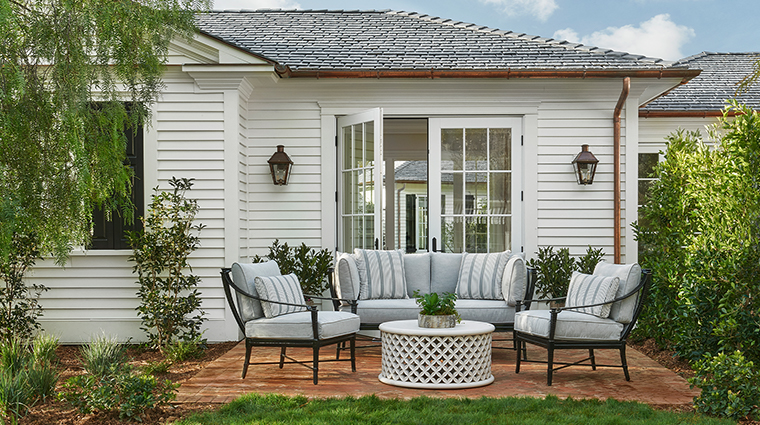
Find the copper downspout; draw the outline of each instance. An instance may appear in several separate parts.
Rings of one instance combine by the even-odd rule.
[[[613,122],[614,124],[614,131],[613,135],[614,141],[614,264],[620,264],[621,262],[621,183],[620,157],[621,121],[621,113],[630,90],[630,77],[625,77],[623,81],[623,89],[614,110]]]

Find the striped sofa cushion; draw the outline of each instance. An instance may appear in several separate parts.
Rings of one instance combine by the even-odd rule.
[[[359,293],[359,299],[403,299],[408,298],[404,267],[404,254],[402,250],[387,251],[383,250],[365,250],[356,248],[355,253],[360,284]]]
[[[257,292],[262,299],[273,301],[305,305],[305,299],[298,279],[295,274],[289,274],[287,275],[264,277],[259,276],[255,278],[255,284]],[[306,307],[279,304],[262,301],[262,307],[265,317],[270,318],[293,312],[306,311]]]
[[[502,292],[502,280],[506,264],[509,256],[509,252],[503,252],[499,253],[479,254],[464,253],[461,261],[459,277],[456,289],[456,294],[459,299],[479,299],[504,300],[504,296]]]
[[[573,272],[568,291],[565,306],[570,307],[587,305],[608,302],[614,299],[620,282],[619,276],[609,277],[583,274],[578,272]],[[597,306],[575,309],[573,311],[591,314],[604,318],[608,317],[610,313],[611,303]]]

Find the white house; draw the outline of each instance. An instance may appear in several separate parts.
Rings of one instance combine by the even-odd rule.
[[[611,261],[636,262],[636,246],[629,224],[636,219],[640,107],[699,74],[699,70],[658,60],[412,13],[388,11],[247,11],[210,13],[199,16],[200,31],[192,41],[176,40],[172,45],[164,79],[166,87],[154,109],[153,122],[142,134],[143,205],[147,205],[152,187],[166,188],[171,176],[195,178],[190,196],[201,200],[198,220],[207,226],[202,233],[202,247],[192,256],[193,272],[201,276],[208,341],[237,340],[239,332],[226,306],[219,276],[220,268],[265,252],[274,240],[347,252],[355,247],[404,248],[398,223],[405,213],[395,201],[402,182],[396,183],[394,166],[406,161],[424,161],[429,174],[415,183],[418,199],[424,195],[427,219],[415,221],[426,228],[421,234],[428,248],[463,250],[467,245],[493,251],[509,249],[531,255],[541,246],[569,247],[574,255],[584,252],[587,246],[602,247]],[[104,243],[103,248],[74,253],[65,270],[43,262],[28,278],[51,288],[43,297],[43,328],[60,336],[63,342],[82,342],[100,331],[143,340],[135,310],[137,287],[126,249]],[[585,143],[599,160],[595,181],[587,186],[577,184],[571,162]],[[281,144],[294,163],[289,185],[274,186],[266,162]]]
[[[740,90],[740,82],[753,72],[755,63],[760,57],[760,53],[714,53],[705,52],[679,60],[675,65],[686,66],[693,69],[701,69],[702,73],[687,84],[680,86],[640,108],[639,117],[639,176],[640,182],[639,196],[643,198],[646,194],[653,167],[661,158],[661,154],[666,148],[666,137],[680,129],[699,132],[707,139],[706,127],[718,123],[717,118],[722,116],[728,99],[734,99],[756,110],[760,107],[760,88],[757,84],[749,87],[746,91]]]

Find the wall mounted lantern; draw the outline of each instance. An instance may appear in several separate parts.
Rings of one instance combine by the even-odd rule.
[[[590,147],[586,144],[582,144],[582,151],[576,156],[572,162],[578,184],[583,185],[588,185],[593,183],[593,181],[597,165],[599,161],[588,149]]]
[[[274,185],[287,185],[290,175],[290,173],[293,163],[292,161],[284,151],[284,145],[278,145],[277,150],[268,161]]]

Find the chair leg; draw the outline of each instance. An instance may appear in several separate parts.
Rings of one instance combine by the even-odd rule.
[[[345,347],[345,342],[341,342],[336,344],[336,360],[339,360],[340,358],[340,353],[342,348]]]
[[[520,372],[521,360],[522,348],[521,348],[524,343],[520,341],[516,336],[513,343],[516,345],[516,360],[515,373],[519,373]]]
[[[553,364],[554,350],[553,343],[549,343],[547,349],[547,385],[550,386],[552,385],[553,371]]]
[[[622,365],[624,372],[626,381],[630,381],[630,379],[627,362],[625,351],[625,344],[623,344],[620,349],[620,352]]]
[[[241,379],[243,379],[246,377],[248,366],[249,368],[250,361],[250,357],[252,348],[251,344],[250,346],[246,340],[246,352],[245,356],[243,369]]]
[[[592,370],[596,371],[596,365],[595,358],[594,349],[589,349],[589,358],[591,362]]]
[[[350,348],[351,362],[352,372],[356,372],[355,353],[355,335],[350,341]]]
[[[318,374],[319,352],[319,346],[315,344],[313,347],[313,381],[314,385],[317,385],[318,381]]]
[[[284,364],[284,361],[286,353],[286,347],[281,347],[281,350],[279,362],[279,368],[282,369]]]

